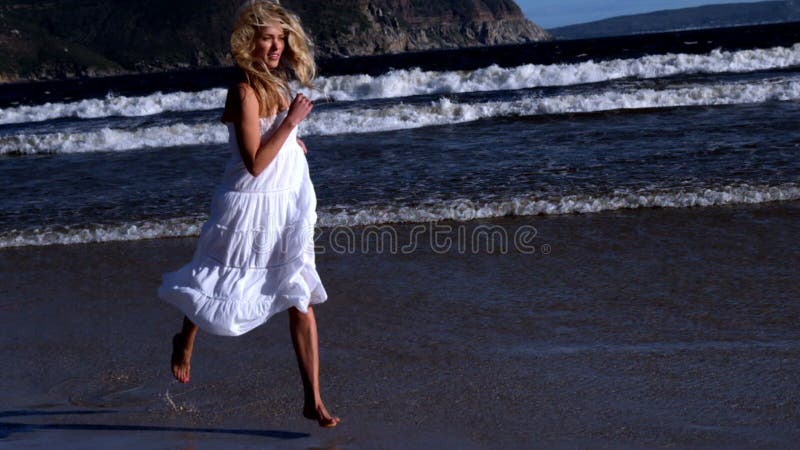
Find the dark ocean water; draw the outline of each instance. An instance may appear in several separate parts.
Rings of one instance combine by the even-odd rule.
[[[764,48],[647,54],[604,58],[510,66],[491,65],[462,71],[463,56],[454,51],[452,68],[404,68],[377,74],[333,75],[319,79],[316,91],[306,91],[317,105],[299,132],[309,148],[308,161],[318,196],[319,226],[479,218],[509,215],[584,213],[623,208],[656,207],[704,207],[800,199],[800,44],[786,43]],[[195,234],[207,214],[210,198],[228,156],[227,131],[218,121],[226,90],[221,86],[198,90],[142,91],[126,95],[92,90],[55,103],[9,104],[0,113],[0,247],[136,239]]]

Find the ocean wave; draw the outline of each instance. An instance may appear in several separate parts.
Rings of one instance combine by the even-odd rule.
[[[752,204],[800,199],[800,185],[791,183],[777,186],[762,186],[742,185],[705,188],[640,191],[621,189],[608,194],[596,195],[581,194],[560,196],[523,195],[502,199],[485,200],[459,199],[431,201],[412,207],[391,205],[364,207],[353,210],[346,209],[335,211],[322,209],[318,216],[317,226],[322,227],[352,226],[402,222],[425,222],[443,220],[463,221],[508,216],[519,216],[583,214],[622,209],[707,207],[736,204]]]
[[[109,151],[122,151],[151,148],[164,148],[188,145],[217,144],[228,142],[228,131],[225,126],[218,124],[187,125],[178,123],[173,125],[149,127],[134,129],[122,129],[104,128],[95,131],[77,132],[63,132],[36,134],[25,134],[0,137],[0,155],[64,154]]]
[[[509,68],[503,68],[496,65],[472,71],[423,71],[419,69],[396,70],[377,76],[361,75],[321,78],[319,95],[339,101],[403,97],[416,95],[513,90],[550,86],[564,86],[602,82],[626,78],[650,79],[685,74],[710,73],[739,73],[784,68],[800,65],[800,43],[790,47],[780,47],[734,51],[715,50],[707,54],[675,54],[653,55],[632,59],[619,59],[595,62],[591,60],[582,63],[542,65],[530,64]]]
[[[659,89],[646,88],[614,89],[593,93],[569,94],[546,96],[529,95],[515,100],[462,103],[446,98],[427,103],[411,104],[400,103],[378,108],[358,108],[317,112],[301,124],[300,135],[328,135],[376,132],[469,122],[487,118],[585,113],[616,110],[761,103],[769,101],[788,101],[800,99],[800,81],[795,78],[776,78],[767,80],[723,83]],[[73,133],[23,134],[0,137],[0,155],[52,154],[161,148],[185,145],[222,144],[228,141],[227,127],[218,123],[192,125],[178,124],[127,130],[106,128],[96,131]]]
[[[36,122],[69,117],[86,119],[118,116],[131,117],[144,116],[176,111],[195,111],[221,108],[225,101],[226,89],[219,88],[196,92],[175,92],[166,94],[159,92],[144,96],[126,96],[109,93],[105,98],[89,99],[74,102],[60,103],[47,103],[40,105],[26,105],[0,109],[0,124]]]
[[[583,214],[622,209],[655,208],[683,208],[746,204],[757,204],[778,201],[800,201],[800,184],[789,183],[774,186],[742,185],[637,191],[621,189],[606,194],[588,195],[545,196],[538,194],[523,195],[500,199],[485,200],[460,198],[441,200],[429,200],[414,206],[382,205],[360,206],[339,205],[319,208],[317,226],[323,228],[401,223],[422,223],[446,220],[464,221],[509,216],[521,216]],[[150,239],[155,238],[197,236],[206,217],[192,217],[153,221],[142,221],[113,225],[95,225],[72,227],[57,227],[0,233],[0,248]]]
[[[715,50],[706,54],[675,54],[653,55],[632,59],[621,59],[564,64],[541,65],[529,64],[505,69],[496,65],[472,71],[425,71],[415,68],[404,70],[393,70],[378,76],[358,75],[318,77],[315,90],[301,89],[313,100],[326,99],[345,101],[424,95],[521,89],[548,86],[564,86],[607,81],[626,78],[648,79],[684,74],[707,73],[737,73],[786,68],[800,65],[800,43],[790,47],[728,51]],[[139,97],[130,97],[111,94],[101,99],[89,99],[75,102],[22,106],[0,109],[0,124],[34,122],[66,117],[93,118],[116,116],[142,116],[174,111],[195,111],[221,108],[225,100],[225,89],[216,88],[199,92],[156,93]]]
[[[106,242],[140,240],[169,237],[198,236],[201,227],[206,218],[177,218],[158,221],[141,221],[112,225],[94,224],[82,226],[61,226],[38,228],[23,231],[15,230],[8,232],[0,233],[0,248],[28,246],[39,246]]]

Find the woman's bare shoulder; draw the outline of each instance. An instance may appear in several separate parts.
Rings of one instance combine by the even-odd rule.
[[[230,86],[228,89],[225,105],[221,119],[222,122],[229,123],[241,118],[243,109],[256,105],[257,109],[258,101],[254,88],[247,83],[242,81]]]
[[[257,102],[257,95],[255,90],[252,86],[245,82],[238,82],[238,83],[230,87],[228,91],[228,98],[241,105],[250,102]]]

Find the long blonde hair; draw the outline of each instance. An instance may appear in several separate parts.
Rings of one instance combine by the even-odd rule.
[[[293,76],[302,85],[310,88],[316,72],[312,42],[301,26],[299,17],[283,8],[277,0],[248,0],[238,9],[230,40],[232,57],[241,74],[241,78],[255,90],[259,103],[261,116],[267,112],[267,105],[280,105],[282,97],[288,101],[292,97],[288,81]],[[279,25],[286,35],[286,43],[278,67],[274,70],[270,70],[265,62],[256,60],[251,56],[256,45],[255,41],[259,28],[274,24]]]

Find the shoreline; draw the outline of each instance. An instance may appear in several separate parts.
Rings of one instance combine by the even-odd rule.
[[[773,208],[800,202],[796,197],[799,191],[796,183],[786,183],[780,186],[728,186],[722,190],[705,188],[675,193],[671,197],[666,193],[646,195],[641,193],[620,195],[615,197],[569,196],[557,201],[526,199],[519,197],[491,202],[457,201],[415,210],[404,207],[378,213],[383,214],[382,221],[371,223],[369,217],[362,217],[364,211],[344,216],[318,211],[319,217],[314,227],[314,236],[328,236],[328,247],[333,246],[332,239],[339,235],[354,236],[356,231],[360,233],[373,232],[380,234],[389,229],[395,241],[399,239],[396,230],[410,230],[411,234],[422,232],[432,235],[448,228],[467,229],[479,224],[491,227],[498,221],[527,221],[550,217],[566,217],[641,210],[673,210],[719,208]],[[207,218],[193,217],[189,219],[175,218],[117,224],[92,224],[83,228],[79,226],[50,229],[37,229],[38,234],[15,231],[0,235],[0,249],[121,242],[136,242],[156,239],[197,238],[200,229]],[[512,244],[515,236],[503,236],[503,243]],[[413,218],[426,214],[431,217],[425,221],[418,221]],[[498,211],[507,211],[510,207],[516,212],[493,216]],[[757,202],[749,200],[750,195],[761,197]],[[456,234],[456,239],[475,237]],[[633,202],[620,207],[623,201]],[[324,249],[317,242],[318,251]],[[508,203],[516,203],[512,208]],[[450,211],[446,217],[444,211]]]

